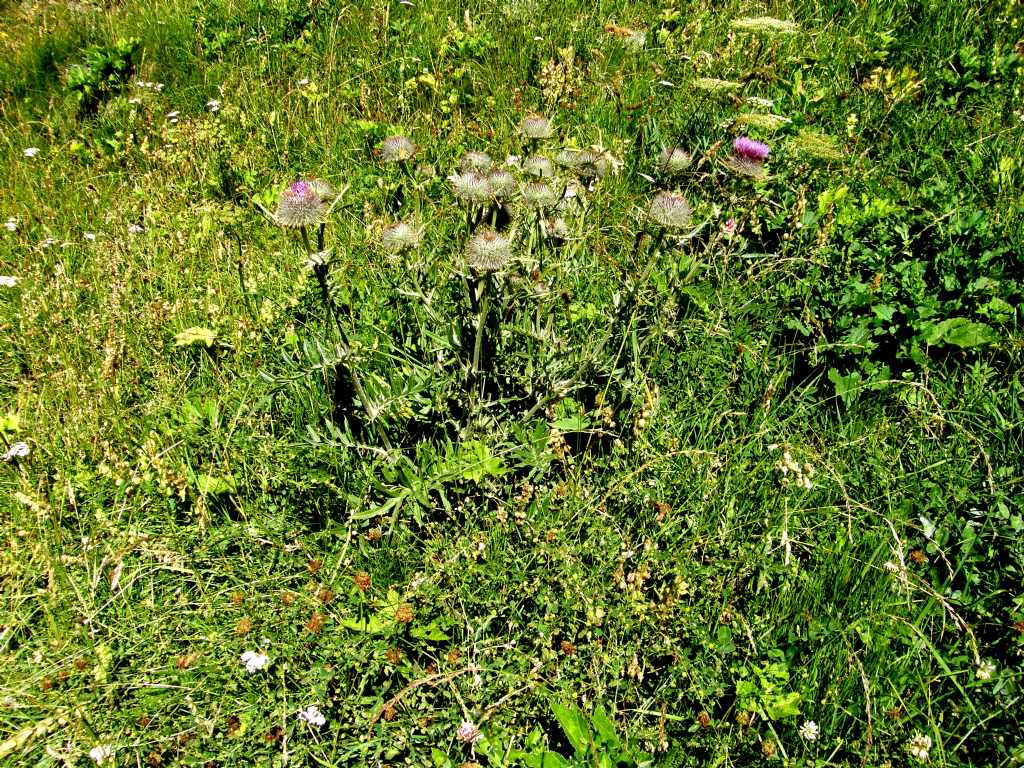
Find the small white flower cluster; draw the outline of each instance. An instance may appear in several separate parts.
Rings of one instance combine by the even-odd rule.
[[[298,716],[299,720],[317,728],[319,728],[326,724],[326,718],[316,705],[311,705],[299,711]]]
[[[22,458],[29,455],[30,449],[27,443],[18,441],[12,444],[0,458],[6,463],[12,462],[15,458]]]
[[[166,114],[167,122],[173,125],[178,123],[180,112],[176,110],[169,112]]]
[[[18,223],[16,218],[12,216],[7,219],[4,225],[5,229],[10,232],[16,232],[18,228]]]
[[[783,485],[793,484],[806,490],[813,489],[812,478],[814,474],[814,467],[808,463],[801,464],[794,459],[788,446],[783,446],[783,455],[777,465],[782,477]]]
[[[219,111],[221,106],[221,102],[216,99],[211,99],[206,103],[206,107],[211,113],[215,113]]]
[[[991,680],[997,670],[996,665],[992,662],[987,660],[985,661],[980,661],[976,669],[976,676],[978,680],[985,681]]]
[[[23,150],[23,155],[28,158],[34,158],[39,154],[40,150],[38,147],[29,147]]]
[[[99,745],[89,750],[89,756],[96,764],[100,766],[113,763],[115,754],[113,747],[109,745]]]
[[[799,735],[805,740],[809,742],[814,742],[819,738],[820,730],[816,722],[809,720],[803,723],[799,729]]]
[[[923,763],[929,762],[930,756],[930,750],[932,746],[932,741],[930,737],[922,734],[917,734],[911,738],[907,745],[908,751],[912,757]]]
[[[152,90],[158,93],[164,89],[164,83],[156,83],[148,81],[136,81],[135,86],[144,90]]]
[[[266,654],[258,651],[246,651],[240,656],[240,660],[245,666],[248,673],[252,674],[263,669],[269,664],[270,660]]]
[[[5,287],[12,288],[16,286],[18,281],[18,278],[14,276],[8,276],[4,275],[0,277],[0,287]]]

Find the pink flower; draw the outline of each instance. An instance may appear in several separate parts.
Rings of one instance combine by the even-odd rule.
[[[482,737],[479,727],[468,721],[463,721],[456,732],[456,738],[460,741],[466,744],[472,744]]]
[[[770,150],[768,146],[762,143],[750,139],[744,136],[736,138],[733,143],[733,150],[735,155],[741,158],[758,162],[762,162],[768,157]]]
[[[728,237],[735,234],[738,227],[736,220],[733,218],[729,218],[722,224],[722,234]]]

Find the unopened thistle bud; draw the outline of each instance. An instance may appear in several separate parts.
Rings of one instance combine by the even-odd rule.
[[[549,158],[541,156],[530,156],[523,161],[521,170],[530,175],[542,178],[550,177],[554,175],[554,166]]]
[[[523,119],[520,125],[520,131],[526,138],[537,140],[550,138],[554,132],[552,124],[547,118],[539,115],[530,115]]]
[[[689,223],[691,215],[691,208],[687,200],[680,194],[672,192],[660,192],[654,197],[649,209],[649,215],[652,220],[663,227],[671,229],[679,229],[684,227]]]
[[[469,151],[464,154],[460,162],[460,169],[464,172],[473,172],[485,174],[493,168],[494,164],[493,160],[487,153],[479,151]]]
[[[516,184],[515,179],[508,171],[500,170],[491,172],[488,176],[487,180],[490,190],[490,194],[493,199],[498,201],[506,199],[515,189]]]
[[[511,259],[512,255],[512,246],[509,240],[492,229],[486,229],[479,232],[471,238],[467,246],[467,259],[470,266],[478,272],[497,272],[504,268]]]
[[[457,198],[475,204],[482,204],[488,202],[491,198],[490,185],[486,176],[474,172],[465,172],[451,175],[448,180],[452,183],[453,192]]]
[[[390,225],[383,230],[381,237],[381,246],[390,253],[400,253],[418,246],[422,238],[422,231],[401,221]]]
[[[522,187],[522,198],[525,204],[531,208],[540,209],[547,208],[556,204],[558,200],[558,196],[554,189],[548,184],[544,182],[534,182],[526,184]]]
[[[661,172],[670,176],[676,175],[682,172],[691,166],[693,158],[691,154],[681,147],[667,147],[660,153],[658,161],[658,167]]]
[[[381,157],[386,162],[391,163],[404,162],[409,160],[415,155],[416,149],[415,145],[405,136],[397,135],[386,138],[380,146]]]

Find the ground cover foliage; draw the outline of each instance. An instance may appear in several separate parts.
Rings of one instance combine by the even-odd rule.
[[[480,3],[173,2],[0,3],[0,274],[2,609],[0,616],[0,762],[11,765],[386,766],[1019,765],[1024,759],[1020,714],[1024,616],[1021,347],[1024,9],[1016,2],[575,3],[535,0]]]

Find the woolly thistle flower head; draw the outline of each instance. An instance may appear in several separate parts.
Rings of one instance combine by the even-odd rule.
[[[452,184],[453,192],[457,198],[475,204],[482,204],[491,200],[491,190],[487,177],[472,171],[452,175],[448,178]]]
[[[487,180],[490,190],[491,197],[496,200],[503,200],[510,196],[515,189],[516,184],[515,179],[509,171],[501,170],[497,170],[492,172],[488,175]]]
[[[766,144],[750,139],[746,136],[742,136],[735,139],[733,143],[733,154],[738,157],[759,162],[763,162],[768,157],[770,150]]]
[[[533,182],[523,185],[521,192],[523,201],[528,206],[535,209],[541,209],[550,207],[554,205],[558,202],[558,196],[554,189],[547,183],[543,182]]]
[[[524,118],[520,124],[520,131],[526,138],[537,140],[550,138],[554,133],[553,126],[548,118],[538,115],[531,115]]]
[[[522,164],[522,170],[526,173],[530,175],[543,178],[553,176],[554,172],[554,166],[550,159],[546,157],[534,155],[526,158]]]
[[[486,153],[481,151],[468,151],[463,156],[460,162],[460,170],[464,172],[474,172],[484,174],[490,171],[494,165],[492,158]]]
[[[659,170],[667,175],[675,175],[680,173],[689,167],[692,163],[693,159],[691,154],[681,147],[666,147],[660,154],[658,160],[658,166]]]
[[[760,179],[766,175],[764,163],[761,161],[737,155],[734,154],[724,161],[724,165],[728,170],[737,175],[753,179]]]
[[[393,253],[400,253],[418,246],[422,238],[422,230],[400,221],[386,227],[383,231],[381,237],[381,245],[387,251]]]
[[[473,236],[467,244],[467,259],[470,266],[475,270],[481,272],[496,272],[505,267],[512,257],[512,249],[511,242],[506,238],[492,229],[484,229]]]
[[[279,225],[291,228],[297,228],[316,225],[322,222],[324,213],[324,203],[314,187],[311,183],[303,180],[298,180],[289,185],[280,195],[274,218]]]
[[[409,160],[415,155],[416,149],[415,145],[407,137],[400,135],[396,135],[384,139],[380,146],[381,156],[384,161],[389,163],[404,162]]]
[[[661,226],[671,229],[683,228],[689,223],[691,215],[691,208],[687,200],[679,193],[663,191],[658,193],[651,202],[648,213],[651,219]]]

